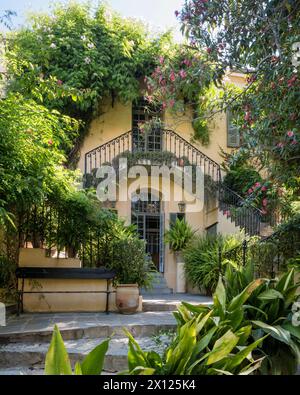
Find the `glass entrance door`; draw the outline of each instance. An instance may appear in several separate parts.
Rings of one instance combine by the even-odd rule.
[[[136,224],[138,233],[141,239],[146,240],[146,251],[151,257],[154,264],[158,271],[163,272],[164,268],[163,234],[164,228],[163,226],[162,215],[160,212],[160,201],[151,201],[151,196],[150,194],[147,201],[143,201],[139,200],[132,203],[132,223]]]

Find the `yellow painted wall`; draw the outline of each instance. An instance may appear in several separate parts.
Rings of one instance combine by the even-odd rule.
[[[92,122],[89,132],[85,139],[81,150],[78,168],[84,173],[84,158],[86,153],[95,148],[132,129],[132,106],[130,102],[126,105],[116,102],[113,108],[109,100],[103,108],[104,114],[100,116]],[[206,155],[215,161],[220,164],[222,161],[220,154],[220,147],[230,153],[232,149],[227,147],[227,116],[223,113],[215,116],[210,125],[211,130],[210,137],[210,142],[208,146],[204,146],[199,143],[193,143],[196,147]],[[190,142],[193,133],[190,113],[180,117],[176,117],[168,111],[164,116],[164,122],[167,128],[171,129]],[[200,233],[204,232],[206,228],[218,222],[218,209],[216,208],[207,212],[203,210],[196,213],[186,213],[187,222]],[[173,256],[166,246],[165,273],[165,277],[170,288],[175,288],[176,280],[176,264]],[[125,219],[127,223],[131,223],[131,202],[118,202],[116,206],[119,216]],[[178,212],[178,202],[172,201],[164,204],[165,220],[165,229],[169,229],[169,214]],[[231,73],[227,79],[241,87],[245,84],[245,77],[237,73]],[[220,229],[224,226],[222,222]]]
[[[131,130],[132,126],[132,107],[131,103],[123,104],[119,102],[115,102],[113,108],[111,100],[107,100],[105,104],[100,106],[103,114],[92,121],[89,132],[86,137],[80,152],[80,159],[77,167],[83,172],[84,170],[84,155],[91,150],[113,139],[121,134]],[[219,163],[223,160],[220,156],[220,147],[229,152],[232,150],[227,148],[227,122],[225,114],[217,114],[211,122],[210,127],[211,132],[210,137],[210,143],[207,147],[195,142],[194,144],[197,148],[212,159]],[[187,113],[181,117],[175,116],[170,112],[167,112],[164,117],[164,121],[167,127],[173,130],[189,141],[193,134],[193,130],[191,122],[191,114]],[[245,77],[238,73],[231,73],[228,77],[229,81],[239,86],[245,85]]]

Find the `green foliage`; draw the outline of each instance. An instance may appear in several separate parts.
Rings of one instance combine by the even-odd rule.
[[[58,327],[55,325],[50,346],[46,356],[45,367],[45,374],[48,375],[101,375],[103,368],[105,355],[108,349],[110,338],[104,341],[96,347],[86,356],[82,362],[76,362],[73,374],[72,370],[70,360]]]
[[[194,133],[194,139],[199,141],[206,146],[209,142],[209,131],[208,122],[205,118],[209,111],[212,101],[212,96],[213,89],[211,85],[214,69],[213,64],[206,63],[202,55],[195,52],[191,47],[177,45],[171,48],[169,52],[165,54],[161,53],[159,58],[156,60],[157,66],[152,74],[147,76],[147,98],[150,104],[162,105],[163,109],[167,108],[172,112],[175,117],[183,113],[187,112],[192,114]]]
[[[255,339],[266,333],[270,335],[264,342],[261,348],[261,353],[267,355],[260,370],[262,374],[294,374],[300,361],[300,328],[293,325],[292,307],[300,295],[298,290],[300,283],[295,281],[295,273],[294,268],[281,276],[281,278],[273,280],[264,279],[256,290],[252,294],[249,298],[246,306],[244,306],[244,319],[248,322],[252,323],[253,327],[252,337]],[[245,286],[253,281],[255,273],[253,263],[248,263],[246,267],[240,267],[239,270],[233,270],[228,266],[224,279],[226,291],[227,299],[229,301],[237,296]]]
[[[239,195],[243,197],[247,196],[249,189],[253,187],[257,182],[262,182],[262,178],[258,172],[252,167],[248,165],[242,165],[244,166],[230,168],[229,172],[227,172],[224,178],[224,184]]]
[[[247,375],[259,368],[262,360],[253,358],[252,353],[263,342],[267,336],[259,338],[255,341],[250,341],[251,325],[238,327],[234,329],[224,317],[217,317],[216,310],[218,306],[211,307],[203,306],[193,306],[184,303],[175,314],[179,324],[177,334],[170,346],[165,349],[162,356],[152,351],[144,352],[130,333],[126,332],[129,339],[128,366],[128,374],[189,375],[193,374],[198,375]],[[238,320],[234,315],[235,311],[239,311],[259,283],[255,282],[240,294],[229,308],[232,312],[231,320]],[[218,303],[224,306],[226,295],[221,282],[217,291],[220,299]]]
[[[240,245],[240,240],[234,236],[226,237],[219,235],[216,237],[198,236],[188,245],[184,251],[184,255],[185,269],[187,280],[190,281],[193,286],[197,287],[201,290],[205,287],[207,294],[212,294],[217,286],[219,276],[225,269],[227,264],[236,265],[234,261],[226,258],[227,252]]]
[[[117,99],[127,103],[140,95],[140,81],[154,69],[156,57],[167,49],[170,43],[170,34],[163,34],[157,38],[153,38],[142,23],[129,19],[125,19],[101,4],[95,10],[87,3],[81,4],[72,2],[68,4],[56,4],[51,14],[33,14],[27,27],[11,34],[7,52],[8,72],[11,79],[9,90],[21,92],[27,97],[32,97],[36,100],[43,103],[49,108],[54,108],[86,122],[101,111],[101,105],[107,103],[110,97],[112,106]],[[83,126],[81,138],[85,129]]]
[[[76,134],[76,123],[68,117],[62,116],[58,112],[49,110],[31,100],[26,100],[22,96],[9,94],[6,99],[0,101],[0,111],[2,115],[0,119],[0,202],[2,217],[22,212],[33,204],[39,204],[46,195],[56,194],[69,188],[69,184],[75,177],[63,167],[65,160],[63,149],[70,146],[71,136]],[[10,216],[14,222],[17,218]],[[8,223],[7,219],[3,220]]]
[[[169,230],[165,234],[165,243],[169,243],[170,250],[174,252],[180,252],[184,250],[188,244],[193,238],[195,233],[189,225],[185,220],[181,220],[177,218],[174,224],[172,224]]]
[[[8,291],[13,288],[15,287],[15,276],[16,264],[12,261],[9,260],[6,256],[2,255],[0,255],[0,288],[4,288]]]
[[[151,284],[151,275],[152,263],[150,258],[145,251],[145,241],[138,238],[137,234],[130,237],[122,237],[113,241],[111,245],[111,254],[108,267],[116,271],[115,284],[137,284],[141,287],[149,287]]]
[[[246,151],[253,160],[266,169],[277,188],[283,186],[292,191],[297,200],[300,186],[299,173],[299,137],[300,123],[299,110],[300,106],[299,93],[299,69],[293,47],[300,39],[299,31],[300,15],[299,2],[282,0],[276,1],[268,0],[264,2],[257,0],[213,0],[199,4],[199,0],[186,0],[178,16],[190,44],[200,56],[205,50],[207,64],[214,63],[216,70],[213,78],[224,93],[215,103],[215,113],[230,108],[235,114],[236,125],[240,133],[243,144],[241,150]],[[246,83],[240,93],[233,92],[229,84],[218,84],[227,73],[229,69],[249,72]]]

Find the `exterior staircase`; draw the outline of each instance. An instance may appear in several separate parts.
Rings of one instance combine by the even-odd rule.
[[[153,280],[152,283],[152,287],[149,289],[142,289],[141,292],[142,295],[145,296],[169,295],[173,293],[172,289],[168,288],[166,280],[161,272],[153,272],[152,271],[151,276]]]
[[[174,131],[165,129],[161,129],[161,152],[168,152],[173,154],[177,159],[180,164],[183,161],[195,166],[201,166],[204,172],[205,182],[213,186],[218,197],[218,209],[238,227],[245,231],[245,234],[251,236],[263,236],[272,233],[272,227],[262,222],[263,216],[262,212],[254,206],[247,205],[244,199],[223,184],[222,177],[221,168],[219,164],[210,158]],[[86,153],[85,158],[85,185],[88,179],[103,164],[111,163],[114,159],[123,154],[128,153],[143,152],[143,147],[136,136],[138,136],[138,130],[134,129],[125,133],[110,141]],[[159,284],[164,292],[167,292],[163,284]]]

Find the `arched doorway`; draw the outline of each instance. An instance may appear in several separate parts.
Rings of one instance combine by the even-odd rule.
[[[132,196],[132,223],[136,225],[140,238],[146,240],[146,252],[150,254],[153,262],[158,271],[164,272],[164,245],[163,241],[164,233],[164,218],[161,207],[161,202],[158,194],[156,195],[147,190],[140,193],[138,197]]]

